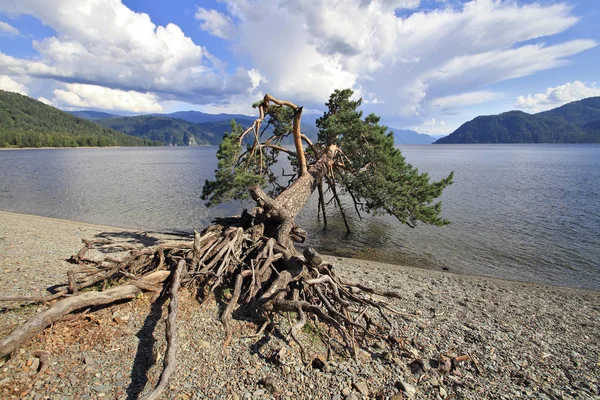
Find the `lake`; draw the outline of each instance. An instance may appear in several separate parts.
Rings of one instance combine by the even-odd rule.
[[[600,145],[407,145],[399,147],[409,162],[438,180],[454,169],[456,181],[443,194],[443,215],[453,223],[441,228],[420,224],[414,230],[389,217],[364,215],[361,221],[348,204],[353,233],[348,235],[333,206],[328,209],[329,225],[326,231],[316,217],[316,198],[298,216],[297,223],[309,232],[308,244],[325,253],[438,269],[444,268],[459,273],[481,275],[541,283],[600,289]],[[0,151],[0,209],[120,227],[157,231],[189,231],[204,227],[215,217],[240,213],[240,204],[231,203],[207,210],[200,198],[201,190],[206,179],[210,179],[216,166],[216,147],[44,149]]]

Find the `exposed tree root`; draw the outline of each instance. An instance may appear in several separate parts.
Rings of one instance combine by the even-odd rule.
[[[232,313],[238,306],[245,306],[250,314],[264,321],[260,334],[273,317],[291,311],[297,318],[289,334],[298,343],[303,361],[308,362],[305,346],[301,342],[298,333],[307,322],[307,315],[312,315],[315,321],[334,327],[338,338],[351,356],[356,354],[357,338],[386,339],[393,330],[393,323],[385,314],[385,303],[371,298],[371,294],[392,297],[401,297],[398,293],[371,288],[338,277],[331,265],[323,263],[318,254],[308,251],[304,257],[280,245],[275,239],[264,236],[265,224],[247,214],[241,217],[231,218],[210,226],[201,233],[195,232],[194,241],[159,244],[153,247],[131,250],[122,258],[116,258],[110,252],[99,262],[87,258],[87,251],[102,246],[103,252],[110,250],[106,241],[86,241],[83,249],[71,259],[77,259],[78,268],[69,272],[67,287],[57,294],[43,298],[18,298],[27,301],[56,301],[49,308],[34,316],[0,342],[0,358],[9,355],[46,327],[78,311],[134,298],[142,292],[159,292],[170,277],[170,300],[167,322],[167,348],[160,382],[147,399],[158,399],[176,365],[178,291],[180,286],[193,288],[204,298],[215,290],[231,290],[232,295],[221,316],[225,332],[224,347],[228,346],[233,338]],[[101,291],[80,291],[102,282],[110,282],[120,285]],[[389,325],[385,328],[374,323],[369,309],[379,313]],[[123,246],[118,245],[113,249],[122,253]]]
[[[356,356],[358,347],[367,347],[370,341],[390,340],[395,329],[393,321],[385,314],[397,312],[375,296],[400,298],[400,294],[370,287],[338,277],[332,265],[324,263],[316,252],[309,250],[300,256],[293,243],[305,241],[306,232],[294,224],[294,218],[302,209],[314,191],[319,188],[321,212],[326,220],[322,182],[327,181],[349,229],[335,185],[332,168],[339,162],[340,149],[334,141],[318,150],[300,133],[301,108],[289,102],[275,99],[267,95],[259,107],[260,116],[248,130],[234,140],[241,143],[247,133],[253,131],[257,141],[243,154],[257,158],[259,171],[263,171],[263,150],[274,149],[296,156],[296,179],[275,198],[271,198],[258,184],[249,188],[251,197],[256,201],[256,208],[239,216],[221,219],[201,232],[194,232],[193,241],[168,243],[142,248],[134,245],[114,243],[107,239],[85,240],[83,248],[69,260],[78,267],[69,271],[64,289],[51,296],[39,298],[5,298],[0,300],[48,302],[58,300],[47,309],[31,318],[0,342],[0,358],[9,355],[46,327],[77,311],[133,298],[143,292],[160,293],[170,278],[170,301],[167,322],[167,347],[163,371],[158,385],[145,399],[159,398],[175,368],[177,345],[177,325],[178,291],[180,286],[195,290],[199,298],[209,298],[212,293],[230,291],[231,297],[221,315],[225,336],[223,345],[228,347],[233,337],[232,315],[238,306],[260,323],[259,335],[282,314],[295,315],[297,319],[288,334],[298,343],[303,361],[308,364],[306,348],[301,342],[299,332],[310,320],[329,351],[336,343],[336,350]],[[259,129],[270,103],[292,109],[295,153],[271,143],[270,139],[263,143],[259,141]],[[105,256],[99,260],[87,257],[91,249],[99,249]],[[99,284],[116,286],[106,290],[81,292]],[[302,144],[304,140],[312,150],[309,166]],[[331,333],[318,329],[321,324],[334,329]]]

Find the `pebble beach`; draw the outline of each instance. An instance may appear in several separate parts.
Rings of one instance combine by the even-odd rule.
[[[303,364],[296,344],[289,337],[289,322],[283,317],[266,337],[252,337],[257,325],[242,316],[234,320],[236,333],[229,348],[222,348],[224,333],[219,318],[221,303],[218,298],[200,305],[191,293],[182,292],[180,308],[178,365],[163,399],[395,399],[600,399],[600,292],[456,274],[450,272],[406,267],[369,261],[324,256],[342,275],[375,287],[392,289],[402,294],[402,298],[388,300],[399,313],[392,316],[397,329],[397,344],[373,343],[354,358],[328,351],[319,339],[319,329],[303,329],[300,337],[317,363]],[[0,399],[134,399],[151,391],[160,375],[165,344],[166,305],[145,295],[129,302],[83,314],[73,319],[55,324],[35,337],[8,360],[0,360]],[[48,293],[48,289],[66,282],[66,273],[72,266],[66,260],[81,248],[81,238],[107,237],[134,243],[154,244],[161,240],[182,240],[164,235],[0,211],[0,293],[4,296],[40,296]],[[0,336],[4,336],[46,306],[5,302],[0,304]]]

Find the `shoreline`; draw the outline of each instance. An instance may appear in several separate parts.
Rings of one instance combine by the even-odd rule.
[[[324,371],[303,366],[296,343],[285,339],[291,325],[282,317],[266,340],[252,337],[258,327],[243,318],[234,318],[235,336],[229,348],[222,349],[224,335],[220,319],[221,308],[214,300],[201,305],[192,294],[183,292],[180,307],[180,349],[177,369],[163,398],[193,398],[252,399],[345,399],[388,398],[401,392],[405,398],[521,399],[600,398],[600,348],[596,340],[600,335],[600,293],[595,291],[457,274],[332,256],[325,256],[344,277],[371,286],[400,292],[401,299],[389,299],[389,303],[400,314],[389,314],[395,326],[396,345],[382,344],[367,352],[360,350],[356,359],[333,352]],[[0,398],[78,398],[90,393],[90,399],[109,398],[123,399],[151,388],[160,375],[162,363],[150,361],[153,347],[163,354],[165,326],[160,314],[149,315],[155,308],[149,296],[141,296],[133,301],[94,311],[86,316],[57,324],[36,336],[5,364],[0,359]],[[65,260],[81,249],[81,238],[90,238],[101,234],[129,242],[152,244],[160,236],[139,231],[4,211],[0,211],[0,291],[6,296],[46,294],[47,288],[66,282],[66,271],[74,267]],[[0,338],[45,307],[0,303]],[[310,329],[299,333],[311,356],[329,354]],[[36,355],[39,350],[46,351],[53,367],[38,375],[30,366],[40,362]],[[468,356],[471,361],[459,362],[451,372],[442,369],[438,360],[445,356]],[[271,377],[282,394],[274,397],[263,384],[265,377]],[[274,362],[271,355],[283,348],[287,349],[285,359]],[[370,395],[360,394],[365,385]]]
[[[558,288],[596,293],[600,293],[600,290],[555,284],[549,284],[498,277],[468,273],[462,273],[451,270],[435,269],[428,267],[411,266],[395,263],[390,263],[364,258],[354,258],[339,256],[334,254],[320,253],[329,259],[336,259],[359,265],[372,263],[390,268],[401,268],[407,271],[426,271],[440,275],[448,274],[459,277],[489,280],[497,282],[505,282],[520,285],[520,284],[553,288]],[[172,231],[162,231],[146,230],[134,227],[118,226],[111,226],[74,220],[8,211],[0,209],[0,241],[2,237],[2,226],[7,215],[13,215],[12,220],[23,220],[39,218],[41,222],[45,220],[48,224],[54,224],[77,227],[81,230],[99,233],[102,232],[114,232],[118,231],[137,232],[143,232],[146,234],[153,234],[165,239],[181,237],[181,233]],[[76,248],[80,243],[84,236],[76,238],[72,236]],[[71,247],[64,243],[67,248]],[[74,252],[79,251],[78,247]]]

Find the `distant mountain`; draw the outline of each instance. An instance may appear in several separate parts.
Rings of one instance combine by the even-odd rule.
[[[109,118],[96,120],[95,122],[103,126],[117,130],[126,134],[152,140],[159,141],[166,145],[188,146],[191,145],[212,145],[220,143],[224,131],[221,132],[214,129],[206,129],[200,124],[189,122],[184,120],[158,116],[144,115],[145,116],[121,117]],[[230,130],[229,123],[227,122],[227,129]]]
[[[119,115],[111,114],[108,113],[95,111],[86,110],[84,111],[70,111],[69,113],[77,117],[85,119],[90,121],[94,121],[100,119],[119,117]]]
[[[409,130],[403,130],[392,128],[387,128],[394,133],[395,144],[430,144],[434,142],[437,138],[425,134],[421,134],[415,131]]]
[[[566,104],[555,109],[535,114],[528,114],[521,111],[510,111],[498,115],[480,116],[462,125],[450,135],[437,140],[435,144],[453,143],[600,143],[600,96],[586,99]]]
[[[197,111],[180,111],[168,114],[150,114],[151,116],[155,116],[180,119],[188,122],[197,123],[228,121],[234,119],[241,124],[245,124],[240,121],[250,121],[250,125],[254,121],[256,117],[239,114],[227,114],[223,113],[217,114],[210,114]]]
[[[140,146],[158,144],[150,141],[126,135],[111,129],[99,126],[91,122],[62,111],[26,96],[15,93],[0,90],[0,147],[67,147],[90,146]]]

